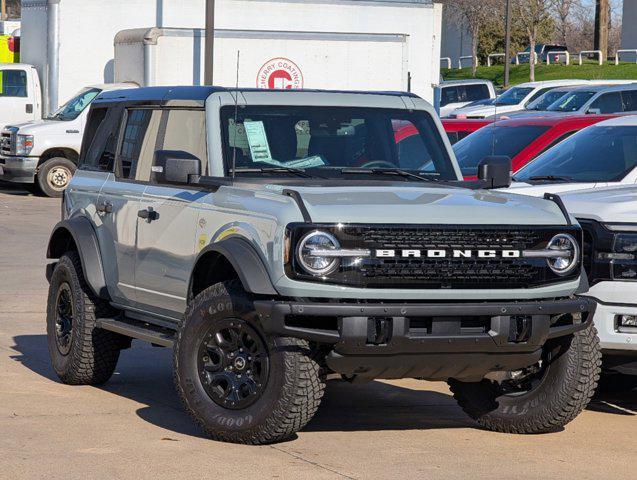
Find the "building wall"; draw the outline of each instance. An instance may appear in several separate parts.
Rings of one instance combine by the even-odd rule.
[[[629,49],[637,49],[637,29],[635,26],[637,23],[637,0],[624,0],[623,5],[622,36],[622,48]]]
[[[447,9],[443,9],[442,22],[441,58],[446,57],[451,58],[453,68],[458,68],[459,57],[471,55],[472,47],[470,34],[465,27],[459,24],[457,20],[450,15]]]

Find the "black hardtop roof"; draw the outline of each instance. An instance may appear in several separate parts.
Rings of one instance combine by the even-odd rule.
[[[164,86],[162,87],[148,87],[106,91],[100,94],[94,103],[102,103],[125,102],[157,104],[164,104],[171,101],[190,101],[203,102],[212,94],[218,92],[232,92],[237,91],[241,92],[278,93],[312,92],[321,93],[348,94],[371,94],[378,95],[419,97],[411,92],[387,91],[359,91],[306,89],[302,90],[272,90],[252,88],[230,88],[211,86]]]

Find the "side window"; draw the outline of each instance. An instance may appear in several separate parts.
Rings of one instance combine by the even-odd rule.
[[[458,87],[444,87],[442,90],[440,106],[445,106],[449,104],[458,102]]]
[[[637,111],[637,90],[622,91],[623,107],[623,112],[633,112]]]
[[[486,99],[490,97],[488,86],[483,84],[476,85],[466,85],[466,101],[476,101]]]
[[[207,175],[207,153],[205,123],[205,112],[201,110],[170,110],[130,109],[128,115],[119,156],[120,160],[120,177],[150,182],[155,152],[159,150],[181,150],[196,156],[202,161],[202,173]]]
[[[93,170],[97,170],[109,172],[113,172],[116,153],[120,122],[120,109],[96,108],[90,112],[85,130],[82,147],[82,154],[80,160],[81,167]]]
[[[128,113],[119,156],[119,174],[122,178],[143,180],[144,173],[143,170],[147,170],[147,181],[150,175],[150,165],[154,151],[154,142],[150,153],[149,142],[153,136],[156,138],[157,126],[155,121],[155,128],[151,128],[151,121],[154,117],[158,117],[160,112],[147,109],[136,109],[134,110],[129,110]],[[147,164],[147,169],[140,167]],[[149,154],[151,157],[150,161],[148,158]]]
[[[551,88],[544,88],[539,90],[534,94],[531,97],[526,103],[525,105],[527,105],[529,104],[553,88],[554,87],[549,87]]]
[[[208,173],[207,148],[205,114],[205,110],[171,110],[162,112],[162,124],[166,124],[159,130],[164,132],[163,138],[159,138],[161,147],[158,149],[167,150],[175,150],[184,151],[195,156],[202,162],[201,171],[204,176]]]
[[[27,97],[27,75],[25,70],[2,70],[0,73],[0,97],[18,97],[23,98]]]
[[[604,114],[607,113],[614,113],[621,112],[623,108],[621,94],[618,92],[614,92],[601,95],[599,98],[598,98],[590,105],[590,109],[593,110],[598,109],[600,113]]]

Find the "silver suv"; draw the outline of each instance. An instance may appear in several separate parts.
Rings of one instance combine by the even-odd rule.
[[[481,164],[478,182],[464,183],[447,139],[431,105],[407,93],[230,90],[210,87],[177,87],[105,92],[92,103],[84,138],[79,168],[62,200],[62,221],[54,228],[48,248],[50,289],[47,314],[49,348],[54,369],[65,384],[97,384],[110,379],[121,351],[134,338],[174,349],[174,381],[186,408],[213,438],[240,443],[265,443],[286,439],[304,426],[318,409],[328,373],[349,381],[411,377],[447,381],[462,408],[482,426],[497,431],[527,433],[555,431],[579,414],[591,397],[599,376],[600,352],[591,319],[596,303],[575,294],[587,292],[586,276],[581,273],[582,231],[557,198],[537,199],[489,190],[509,183],[510,160],[492,157]]]

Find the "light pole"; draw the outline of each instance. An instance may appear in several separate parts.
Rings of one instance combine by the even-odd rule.
[[[511,0],[506,0],[506,10],[505,43],[505,56],[504,79],[504,87],[508,88],[509,84],[510,68],[510,48],[511,26]]]
[[[213,85],[213,71],[214,49],[214,20],[215,0],[206,0],[206,10],[205,14],[206,20],[205,47],[204,85]]]

